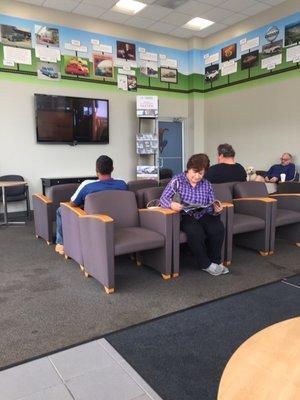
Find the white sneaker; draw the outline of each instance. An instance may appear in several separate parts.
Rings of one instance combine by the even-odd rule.
[[[218,264],[212,263],[211,263],[209,267],[205,269],[201,269],[206,272],[214,276],[217,276],[223,274],[224,267]]]

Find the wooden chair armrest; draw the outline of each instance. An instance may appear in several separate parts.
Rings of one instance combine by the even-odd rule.
[[[113,220],[110,216],[106,215],[98,214],[86,214],[84,215],[80,215],[80,218],[92,219],[99,220],[103,222],[113,222]]]
[[[225,208],[235,207],[234,206],[232,203],[228,202],[221,202],[222,206]]]
[[[275,197],[279,197],[283,196],[285,197],[290,196],[294,196],[298,197],[296,196],[300,197],[300,193],[280,193],[278,194],[274,193],[276,194],[272,194],[269,196]]]
[[[178,212],[168,208],[164,208],[160,207],[156,206],[158,207],[151,207],[143,209],[139,209],[140,212],[146,212],[153,211],[161,213],[166,215],[170,215],[177,214]]]
[[[78,215],[79,216],[86,215],[86,212],[82,209],[79,207],[75,207],[71,204],[73,203],[67,202],[63,202],[61,203],[60,204],[60,205],[65,207],[67,208]]]
[[[257,197],[257,198],[255,197],[251,198],[253,197],[249,197],[247,198],[241,198],[233,199],[234,202],[241,201],[250,201],[248,200],[254,201],[258,201],[268,203],[276,202],[276,199],[274,199],[267,197]]]
[[[43,203],[50,204],[54,202],[48,197],[44,195],[39,193],[36,193],[32,195],[37,198],[43,202]]]

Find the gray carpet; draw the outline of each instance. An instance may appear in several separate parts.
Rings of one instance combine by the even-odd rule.
[[[85,280],[76,263],[71,260],[65,262],[64,258],[55,254],[53,246],[47,246],[44,241],[35,239],[33,232],[33,224],[23,227],[0,227],[0,252],[1,256],[0,277],[0,368],[51,352],[124,328],[186,308],[300,273],[300,249],[283,242],[277,242],[275,256],[263,258],[253,251],[238,248],[234,249],[234,261],[230,274],[219,277],[213,277],[197,269],[191,258],[185,257],[182,261],[182,272],[180,278],[164,282],[157,273],[146,267],[138,268],[126,257],[117,258],[116,281],[116,294],[106,295],[101,285],[93,278]]]

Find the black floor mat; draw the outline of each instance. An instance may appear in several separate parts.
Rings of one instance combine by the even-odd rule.
[[[249,337],[268,326],[283,320],[298,316],[300,312],[300,293],[297,288],[281,283],[276,283],[218,300],[150,322],[109,335],[107,339],[152,387],[165,400],[216,400],[219,383],[223,371],[228,361],[237,348]]]

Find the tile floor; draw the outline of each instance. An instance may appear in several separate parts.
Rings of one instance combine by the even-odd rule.
[[[0,400],[162,400],[140,376],[105,339],[101,339],[18,366],[0,372]]]

